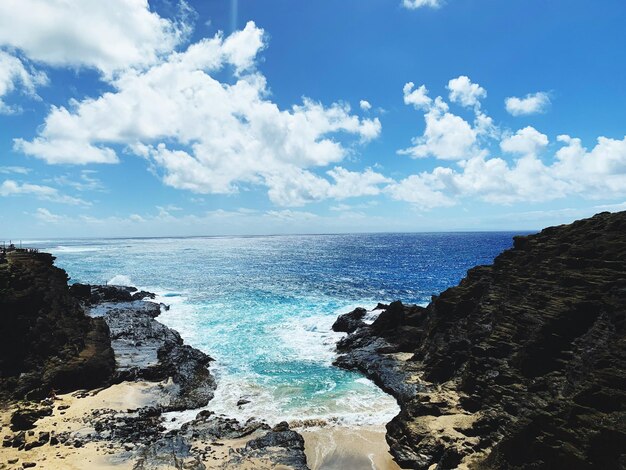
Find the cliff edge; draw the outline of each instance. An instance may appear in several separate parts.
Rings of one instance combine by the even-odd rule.
[[[87,317],[78,300],[71,295],[67,284],[68,278],[66,272],[53,265],[54,257],[48,253],[13,252],[7,254],[0,266],[0,398],[21,398],[40,399],[49,395],[52,390],[62,392],[84,388],[94,388],[107,383],[115,370],[115,360],[109,337],[109,330],[104,320]]]
[[[371,325],[363,321],[364,311],[353,311],[339,319],[336,329],[350,334],[338,343],[337,366],[360,370],[397,398],[402,411],[387,427],[387,437],[394,457],[402,467],[419,469],[438,468],[524,469],[529,468],[605,469],[626,468],[626,213],[604,213],[567,225],[548,228],[535,235],[514,238],[514,247],[498,256],[492,265],[472,268],[458,285],[436,296],[426,308],[395,303],[381,307],[381,313]]]

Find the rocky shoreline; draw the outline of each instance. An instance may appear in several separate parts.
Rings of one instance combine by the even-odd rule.
[[[626,469],[626,212],[602,214],[564,226],[548,228],[535,235],[514,238],[514,247],[498,256],[492,265],[472,268],[460,284],[434,297],[428,307],[408,306],[398,302],[377,307],[381,314],[370,324],[363,321],[367,312],[361,308],[340,317],[333,328],[349,334],[338,343],[338,366],[364,373],[398,400],[402,412],[387,425],[387,437],[393,456],[402,467],[418,469],[484,468],[489,469],[565,468],[570,469]]]
[[[626,213],[603,214],[565,226],[549,228],[536,235],[515,238],[514,247],[498,256],[492,265],[472,268],[460,284],[434,297],[427,307],[405,305],[400,302],[377,306],[372,313],[360,308],[339,317],[332,329],[348,334],[337,344],[336,366],[361,372],[397,399],[402,411],[387,426],[387,441],[394,459],[404,468],[427,469],[479,468],[490,469],[562,468],[575,469],[626,469]],[[53,265],[54,258],[46,253],[22,252],[9,254],[0,266],[0,309],[4,328],[0,332],[0,432],[3,436],[0,469],[35,468],[59,469],[108,468],[154,470],[164,468],[193,469],[308,469],[304,438],[285,423],[266,423],[253,419],[244,423],[204,410],[192,421],[168,432],[164,412],[204,408],[213,397],[217,382],[210,371],[211,357],[184,343],[179,334],[156,320],[165,306],[151,301],[155,295],[128,287],[68,285],[67,273]]]
[[[47,253],[10,253],[0,271],[0,306],[9,318],[3,318],[14,330],[3,329],[3,345],[13,354],[2,358],[19,358],[15,364],[4,359],[0,372],[3,407],[0,430],[3,434],[2,453],[6,458],[0,468],[82,468],[80,461],[106,456],[103,468],[115,467],[132,462],[132,469],[180,468],[199,470],[210,468],[276,468],[307,469],[303,438],[285,422],[273,426],[254,420],[243,423],[204,410],[192,421],[166,433],[163,413],[205,407],[213,397],[216,383],[208,367],[212,359],[197,349],[184,344],[179,334],[156,320],[164,306],[147,300],[155,295],[126,287],[110,286],[67,285],[67,273],[53,265],[54,258]],[[16,338],[15,332],[22,332],[24,337]]]

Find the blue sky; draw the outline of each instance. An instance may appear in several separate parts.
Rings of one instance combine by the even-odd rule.
[[[626,64],[624,60],[626,9],[622,1],[540,0],[317,0],[207,0],[203,1],[85,0],[0,0],[0,238],[194,235],[464,230],[531,230],[588,216],[603,210],[626,210]]]

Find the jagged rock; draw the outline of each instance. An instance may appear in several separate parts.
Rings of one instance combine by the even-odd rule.
[[[351,312],[341,315],[338,318],[332,326],[332,330],[336,332],[342,332],[351,333],[358,329],[366,324],[362,321],[366,314],[367,310],[363,308],[357,308]]]
[[[89,314],[103,319],[108,326],[116,362],[116,380],[133,380],[139,378],[156,381],[171,379],[177,386],[176,393],[171,398],[170,403],[165,406],[168,410],[177,410],[199,408],[205,406],[213,396],[216,385],[213,377],[208,370],[208,365],[212,360],[209,356],[196,349],[184,344],[179,334],[156,320],[160,313],[160,305],[154,302],[134,300],[130,301],[108,301],[92,304],[88,309]],[[124,294],[116,295],[111,290],[118,289],[125,293],[127,288],[105,286],[108,298],[124,298]]]
[[[102,320],[86,317],[79,303],[69,292],[66,272],[53,266],[54,257],[45,253],[14,252],[7,255],[7,263],[0,265],[0,375],[0,398],[20,398],[40,399],[46,397],[52,390],[67,391],[85,387],[95,387],[108,383],[114,368],[114,360],[108,336],[108,328]]]
[[[626,212],[611,214],[605,213],[565,226],[551,227],[535,235],[514,238],[514,247],[498,256],[492,265],[472,268],[460,284],[436,296],[426,309],[391,303],[371,326],[362,326],[338,343],[337,365],[362,371],[398,399],[402,412],[388,424],[387,438],[396,461],[404,467],[449,469],[464,465],[485,469],[565,468],[571,469],[626,468]]]

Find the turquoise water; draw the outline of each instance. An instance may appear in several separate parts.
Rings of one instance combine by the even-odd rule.
[[[71,240],[34,242],[30,244],[52,252],[57,258],[57,265],[65,269],[75,282],[133,285],[159,294],[158,300],[171,306],[170,310],[162,313],[160,320],[181,333],[185,341],[211,355],[216,360],[212,367],[218,377],[218,391],[209,408],[242,419],[254,416],[272,421],[317,418],[344,424],[383,424],[398,412],[395,401],[361,376],[332,367],[334,344],[342,336],[331,331],[330,327],[338,315],[358,306],[372,307],[378,302],[388,302],[398,299],[408,303],[427,303],[431,296],[458,282],[472,266],[491,262],[498,253],[511,245],[512,233],[466,233],[462,234],[372,234],[297,236]],[[235,403],[242,398],[250,400],[250,404],[238,408]]]

